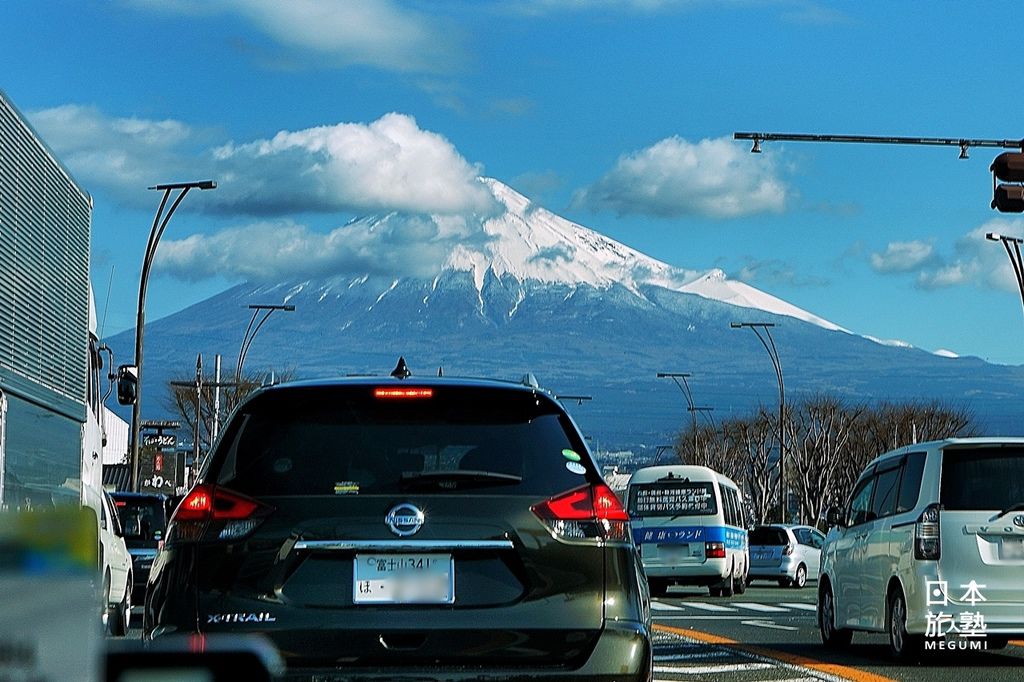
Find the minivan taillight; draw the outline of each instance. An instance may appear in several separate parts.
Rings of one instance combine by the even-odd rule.
[[[629,516],[612,490],[605,484],[599,483],[574,489],[531,507],[531,511],[544,523],[554,538],[563,541],[601,544],[605,542],[630,542]]]
[[[940,504],[933,504],[925,508],[915,525],[915,531],[914,554],[916,560],[938,560],[941,556],[940,521]]]
[[[247,538],[274,509],[228,489],[206,484],[196,484],[180,503],[170,519],[166,541],[168,545],[184,542],[193,542],[203,540],[237,540]]]
[[[792,556],[795,548],[792,543],[788,543],[783,547],[782,554],[785,556]]]

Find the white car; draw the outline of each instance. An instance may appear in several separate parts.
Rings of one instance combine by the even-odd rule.
[[[132,577],[132,560],[126,545],[115,504],[108,493],[104,491],[100,505],[99,526],[100,553],[99,560],[103,623],[110,634],[122,636],[128,633],[131,610]]]
[[[825,538],[824,534],[811,526],[778,524],[758,527],[749,532],[749,545],[750,559],[749,580],[766,579],[777,580],[780,586],[785,587],[803,588],[808,580],[818,580],[821,551]]]
[[[897,658],[914,659],[926,651],[953,649],[995,649],[1005,647],[1009,639],[1024,636],[1024,438],[973,438],[944,440],[907,446],[880,456],[868,465],[855,485],[846,508],[831,508],[827,514],[832,527],[825,541],[818,597],[818,620],[823,643],[833,648],[849,644],[854,630],[888,633],[891,653]]]

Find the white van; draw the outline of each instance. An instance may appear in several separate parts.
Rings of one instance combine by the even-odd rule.
[[[670,584],[707,585],[711,596],[728,596],[745,592],[749,564],[748,539],[744,525],[739,492],[733,481],[707,467],[691,465],[669,465],[643,468],[635,472],[630,480],[626,497],[634,535],[653,596],[664,596]]]
[[[866,467],[853,489],[847,506],[828,510],[830,529],[823,551],[817,614],[823,643],[833,648],[849,644],[853,631],[888,632],[891,652],[896,658],[915,658],[929,650],[1003,648],[1008,640],[1024,636],[1024,438],[973,438],[944,440],[906,446],[878,457]]]

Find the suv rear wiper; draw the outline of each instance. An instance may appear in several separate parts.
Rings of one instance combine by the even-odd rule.
[[[1024,511],[1024,502],[1017,502],[1008,507],[997,514],[995,518],[998,518],[1002,516],[1011,512],[1018,511]]]
[[[465,487],[478,487],[517,484],[522,482],[522,476],[490,471],[472,470],[440,470],[420,472],[404,472],[401,476],[401,484],[405,487],[423,487],[434,486],[444,489],[457,489]]]

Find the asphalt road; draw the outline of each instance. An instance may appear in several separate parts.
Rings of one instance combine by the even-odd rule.
[[[850,680],[857,682],[961,682],[971,680],[1018,682],[1024,675],[1024,646],[1012,644],[1002,651],[936,653],[916,665],[895,664],[889,657],[886,635],[856,633],[849,650],[836,652],[821,646],[816,621],[816,586],[813,582],[803,589],[781,588],[772,583],[757,582],[743,594],[728,598],[710,598],[706,589],[673,587],[666,597],[652,601],[655,626],[655,681],[682,680],[693,682],[799,682]],[[128,639],[140,638],[141,611],[137,608]]]
[[[1002,651],[933,653],[918,665],[898,665],[889,658],[886,635],[856,633],[848,650],[835,652],[822,647],[816,623],[816,584],[811,581],[805,589],[782,588],[767,582],[757,582],[743,594],[728,598],[710,598],[706,589],[673,587],[665,598],[655,599],[652,605],[657,632],[655,664],[655,680],[668,680],[756,682],[772,680],[854,680],[858,682],[883,682],[888,679],[903,682],[960,682],[964,680],[1018,681],[1024,676],[1024,646],[1011,645]]]

